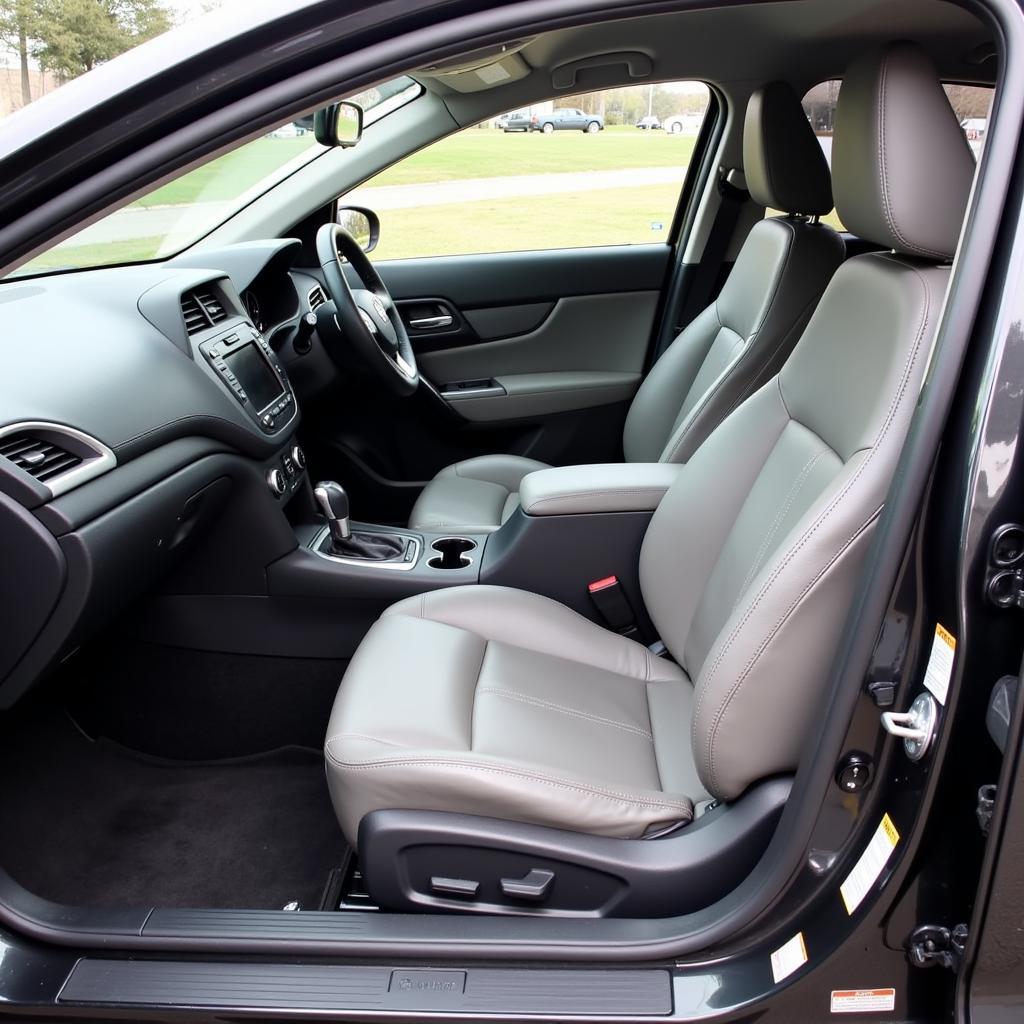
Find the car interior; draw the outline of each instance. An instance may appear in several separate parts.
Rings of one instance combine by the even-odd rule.
[[[967,140],[947,88],[977,86],[994,93],[989,138],[998,133],[999,35],[978,11],[943,0],[782,0],[580,18],[408,66],[382,105],[317,107],[317,143],[271,181],[231,202],[198,202],[203,225],[169,230],[153,258],[29,261],[0,282],[5,351],[0,397],[0,596],[6,614],[0,656],[0,915],[38,933],[189,943],[369,942],[373,937],[497,936],[528,923],[539,939],[577,918],[636,920],[636,939],[737,898],[757,866],[778,859],[797,778],[833,775],[814,745],[823,722],[848,717],[828,687],[852,613],[879,569],[870,554],[905,445],[939,360],[934,346],[948,309],[987,140]],[[488,251],[488,218],[473,223],[481,251],[450,252],[441,227],[416,239],[426,255],[387,258],[388,226],[404,216],[373,179],[467,128],[532,105],[645,83],[704,82],[709,101],[660,241]],[[493,133],[510,154],[616,140],[585,127],[578,133]],[[824,81],[840,83],[827,149],[801,100]],[[112,218],[87,228],[120,245]],[[362,130],[342,139],[342,118],[362,116]],[[835,825],[849,840],[853,823],[833,806]]]

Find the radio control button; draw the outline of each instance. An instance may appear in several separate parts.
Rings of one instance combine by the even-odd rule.
[[[266,428],[271,430],[274,426],[274,416],[267,412],[261,419],[261,424]]]
[[[306,458],[303,449],[298,445],[294,445],[290,452],[292,460],[299,470],[305,469],[306,463]]]

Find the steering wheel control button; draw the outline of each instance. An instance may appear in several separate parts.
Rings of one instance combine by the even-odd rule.
[[[840,789],[847,793],[858,793],[867,788],[871,775],[870,759],[867,755],[860,753],[851,753],[841,763],[836,773],[836,782]]]
[[[515,879],[501,878],[500,883],[501,891],[506,897],[534,902],[539,902],[545,899],[548,895],[555,878],[554,872],[542,869],[531,869],[523,879]]]
[[[274,468],[266,472],[266,480],[271,493],[276,497],[281,497],[285,492],[287,488],[287,482],[283,473],[280,469]]]

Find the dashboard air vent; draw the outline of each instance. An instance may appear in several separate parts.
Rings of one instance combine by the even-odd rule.
[[[191,335],[207,328],[210,324],[209,319],[195,294],[187,294],[182,297],[181,307],[187,334]]]
[[[324,304],[327,300],[326,294],[321,286],[317,285],[308,292],[308,302],[310,311],[315,311],[319,306]]]
[[[0,463],[6,461],[33,478],[47,489],[52,497],[56,497],[114,468],[117,462],[113,451],[97,439],[71,426],[41,421],[23,421],[0,427]],[[5,470],[0,464],[0,473]]]
[[[0,455],[12,462],[17,466],[41,482],[45,482],[59,476],[80,465],[83,458],[55,444],[27,432],[13,434],[0,438]]]
[[[227,319],[227,313],[219,299],[211,292],[196,293],[196,298],[205,311],[211,324],[217,324]]]

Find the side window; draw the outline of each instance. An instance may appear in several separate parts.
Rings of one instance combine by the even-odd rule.
[[[567,97],[522,108],[459,132],[401,160],[343,197],[343,202],[372,208],[381,218],[380,241],[372,256],[374,260],[592,246],[624,245],[666,241],[694,145],[710,100],[706,85],[694,81],[647,85]],[[652,109],[665,130],[639,131],[636,123]]]
[[[944,88],[958,120],[976,156],[980,155],[987,131],[993,91],[989,86],[946,84]],[[802,104],[809,121],[814,130],[831,165],[832,143],[836,107],[841,83],[837,78],[820,83],[809,90],[803,99]],[[841,231],[845,229],[835,209],[821,220]],[[772,216],[779,211],[767,211]]]

